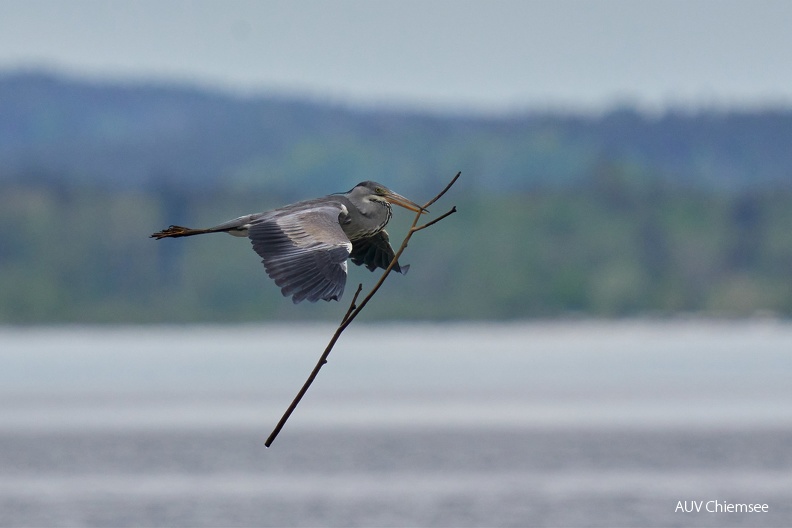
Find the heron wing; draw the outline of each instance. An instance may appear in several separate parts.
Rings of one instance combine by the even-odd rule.
[[[382,230],[374,235],[366,238],[354,240],[350,256],[353,263],[357,265],[363,265],[372,272],[378,268],[386,269],[395,256],[394,251],[389,243],[389,238],[388,233],[384,230]],[[410,265],[400,266],[398,262],[394,266],[393,270],[405,275]]]
[[[249,227],[248,234],[254,249],[262,259],[266,272],[281,289],[284,296],[291,296],[295,304],[305,300],[315,302],[319,300],[339,300],[344,290],[347,272],[347,262],[352,245],[339,224],[339,215],[344,212],[341,204],[315,204],[310,209],[286,211],[260,219]]]

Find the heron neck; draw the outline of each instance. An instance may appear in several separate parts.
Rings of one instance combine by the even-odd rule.
[[[391,218],[392,212],[391,205],[386,202],[377,202],[371,201],[368,208],[356,208],[354,212],[350,211],[351,222],[344,228],[351,241],[372,236],[380,232],[387,224]]]

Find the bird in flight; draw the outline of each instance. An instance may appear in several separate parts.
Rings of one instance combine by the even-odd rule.
[[[392,216],[391,203],[416,212],[427,213],[422,207],[376,182],[366,181],[359,184],[347,192],[299,202],[266,212],[245,215],[210,228],[194,229],[173,225],[150,236],[155,239],[183,237],[209,233],[223,232],[236,236],[249,238],[255,251],[260,257],[267,273],[281,289],[283,296],[291,296],[295,304],[305,300],[309,302],[339,300],[345,288],[348,257],[357,265],[364,265],[371,271],[388,266],[395,255],[384,228]],[[410,266],[395,263],[393,270],[404,274]]]

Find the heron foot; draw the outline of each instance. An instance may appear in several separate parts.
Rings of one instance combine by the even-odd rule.
[[[166,229],[150,235],[150,239],[151,238],[159,239],[169,237],[178,237],[187,236],[201,232],[200,230],[196,230],[180,226],[172,225]]]

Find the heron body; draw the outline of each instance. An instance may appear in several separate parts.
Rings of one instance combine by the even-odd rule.
[[[295,203],[270,211],[245,215],[210,228],[196,230],[175,225],[151,235],[154,239],[182,237],[208,233],[223,232],[236,236],[249,238],[255,251],[261,258],[267,273],[281,289],[284,296],[291,296],[295,304],[302,301],[339,300],[344,292],[347,274],[347,259],[372,271],[387,267],[395,256],[384,228],[392,216],[391,203],[418,212],[425,212],[422,207],[375,182],[367,181],[359,184],[348,192]],[[405,274],[409,266],[400,266],[397,262],[392,269]]]

